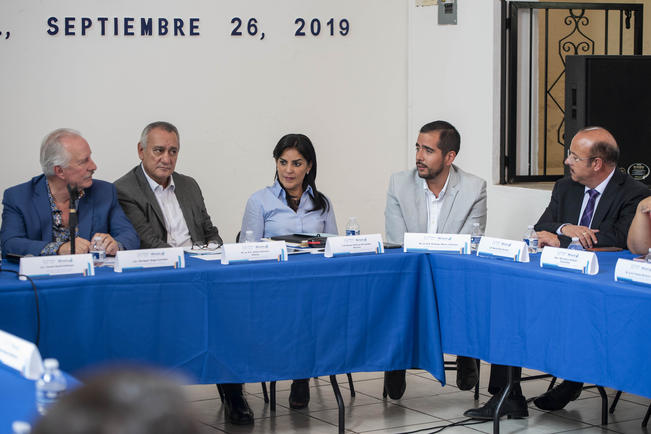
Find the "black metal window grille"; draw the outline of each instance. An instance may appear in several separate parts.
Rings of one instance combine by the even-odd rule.
[[[554,181],[562,177],[564,136],[564,91],[565,57],[569,55],[618,54],[642,54],[643,5],[628,3],[586,3],[502,1],[501,20],[502,24],[501,45],[501,58],[500,183]],[[550,66],[554,61],[559,66],[555,69]]]

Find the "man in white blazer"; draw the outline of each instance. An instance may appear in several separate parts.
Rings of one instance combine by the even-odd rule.
[[[482,233],[485,228],[487,212],[486,182],[477,176],[467,173],[453,164],[460,148],[460,134],[450,123],[438,120],[427,124],[421,128],[416,145],[416,168],[393,174],[389,184],[385,214],[386,240],[391,243],[403,244],[404,232],[427,233],[470,234],[474,223],[479,223]],[[478,380],[476,360],[468,357],[457,356],[457,385],[462,390],[472,389]],[[385,372],[385,390],[392,399],[399,399],[404,393],[406,386],[404,370]]]

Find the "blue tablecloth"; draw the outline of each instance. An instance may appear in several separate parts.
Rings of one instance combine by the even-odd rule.
[[[567,379],[602,385],[651,398],[651,302],[651,287],[614,281],[614,266],[619,257],[632,258],[631,253],[597,253],[601,271],[596,276],[539,268],[539,254],[533,255],[531,263],[517,263],[480,257],[431,254],[429,258],[433,273],[440,318],[443,352],[477,357],[495,363],[533,368]]]
[[[98,269],[94,277],[60,277],[37,280],[42,324],[40,350],[44,357],[56,357],[65,371],[72,372],[102,362],[121,360],[143,361],[181,370],[198,383],[251,382],[320,376],[346,372],[373,371],[420,367],[443,381],[444,375],[436,302],[427,255],[392,253],[326,259],[315,255],[291,255],[289,261],[228,265],[187,258],[187,268],[139,270],[119,274],[107,269]],[[2,273],[0,277],[0,329],[33,341],[35,334],[34,295],[28,282],[19,282],[15,276]]]

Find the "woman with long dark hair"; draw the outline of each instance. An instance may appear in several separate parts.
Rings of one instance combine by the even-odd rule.
[[[273,156],[276,162],[275,184],[254,193],[247,202],[241,228],[241,235],[243,239],[247,230],[251,230],[255,239],[297,233],[308,233],[337,234],[335,215],[330,202],[316,187],[317,162],[315,150],[309,138],[302,134],[288,134],[281,138],[273,151]]]
[[[327,197],[317,190],[315,182],[317,170],[317,164],[315,150],[309,138],[302,134],[289,134],[282,137],[274,149],[273,154],[276,164],[274,184],[254,193],[247,202],[241,228],[242,239],[248,230],[252,231],[255,240],[265,237],[302,233],[338,234],[333,208]],[[309,402],[309,379],[293,380],[289,400],[290,408],[299,409],[306,407]]]

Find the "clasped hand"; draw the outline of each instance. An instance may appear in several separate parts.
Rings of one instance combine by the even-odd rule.
[[[592,248],[594,244],[598,242],[596,235],[596,233],[600,231],[597,229],[591,229],[585,226],[567,224],[561,228],[561,232],[565,235],[571,238],[576,237],[578,238],[583,248]]]
[[[97,233],[93,235],[92,239],[97,238],[102,238],[99,246],[104,248],[107,255],[114,256],[118,250],[118,245],[114,238],[109,234],[101,233]],[[88,253],[90,250],[91,242],[90,241],[80,237],[75,237],[75,253],[78,254]],[[71,254],[71,242],[66,242],[59,247],[58,255]]]

